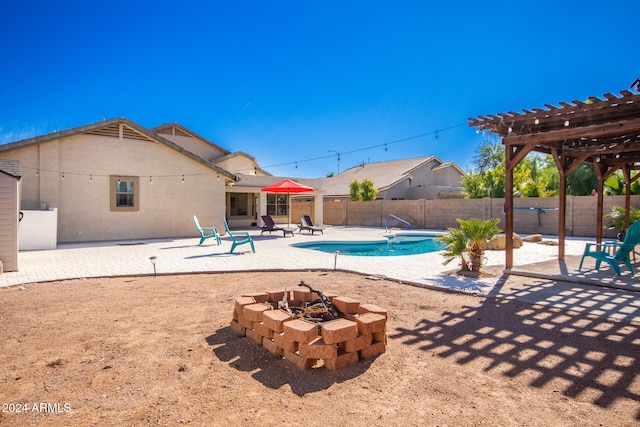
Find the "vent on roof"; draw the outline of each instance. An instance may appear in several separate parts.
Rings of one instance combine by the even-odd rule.
[[[120,137],[120,124],[115,124],[110,126],[89,131],[87,134],[118,138]],[[126,126],[122,125],[122,134],[123,138],[129,139],[142,140],[151,140],[147,136],[140,133]]]
[[[157,131],[156,133],[160,134],[173,135],[189,137],[191,137],[191,135],[174,126],[169,127],[163,128]]]

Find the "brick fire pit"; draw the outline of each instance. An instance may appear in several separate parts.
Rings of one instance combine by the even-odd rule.
[[[288,307],[307,307],[320,298],[317,293],[306,290],[296,290],[288,291],[280,290],[270,292],[246,294],[236,298],[231,327],[239,336],[247,336],[276,356],[283,357],[302,370],[306,370],[323,366],[330,370],[336,370],[347,365],[384,353],[386,348],[386,330],[387,310],[371,304],[363,304],[351,298],[324,293],[336,309],[340,318],[322,322],[314,322],[301,318],[295,318],[293,314],[283,309],[283,301],[286,291]]]

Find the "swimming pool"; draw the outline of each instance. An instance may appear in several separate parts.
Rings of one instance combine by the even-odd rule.
[[[295,243],[290,246],[316,250],[329,253],[334,253],[338,250],[340,255],[361,256],[395,256],[412,255],[433,252],[443,250],[446,245],[442,242],[435,240],[438,234],[426,233],[410,233],[405,234],[394,234],[379,240],[361,241],[328,241]]]

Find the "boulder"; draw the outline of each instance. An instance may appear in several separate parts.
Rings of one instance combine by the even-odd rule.
[[[495,235],[488,241],[487,245],[487,249],[494,250],[504,250],[506,246],[506,237],[503,233],[498,235]],[[523,240],[517,233],[513,233],[513,248],[520,248],[523,244]]]
[[[525,242],[529,242],[534,243],[543,241],[542,240],[542,235],[540,234],[534,234],[524,237],[523,240]]]

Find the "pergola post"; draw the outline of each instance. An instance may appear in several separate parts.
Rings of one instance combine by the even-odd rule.
[[[513,197],[514,193],[513,186],[513,170],[515,166],[513,160],[514,151],[512,146],[506,144],[505,149],[505,160],[506,165],[505,180],[505,204],[504,208],[505,216],[505,268],[509,269],[513,267],[513,234],[514,230],[513,217]]]

